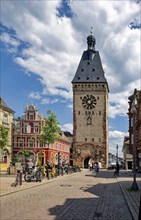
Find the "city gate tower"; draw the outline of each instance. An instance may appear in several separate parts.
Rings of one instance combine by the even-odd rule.
[[[73,163],[83,168],[88,168],[88,163],[91,161],[96,162],[100,161],[103,168],[107,168],[108,164],[108,91],[109,93],[108,85],[103,69],[100,57],[99,52],[95,50],[96,40],[92,33],[87,37],[87,50],[83,52],[82,56],[75,75],[72,81],[73,93]]]

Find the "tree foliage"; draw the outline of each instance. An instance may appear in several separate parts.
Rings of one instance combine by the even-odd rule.
[[[24,157],[27,158],[29,157],[34,153],[28,150],[24,150],[23,153]]]
[[[42,133],[40,137],[40,142],[44,143],[48,145],[51,144],[53,144],[55,140],[56,140],[60,137],[59,132],[61,131],[58,120],[57,121],[57,117],[52,111],[48,110],[47,113],[49,115],[48,118],[45,118],[45,123],[43,127],[42,128]]]
[[[1,125],[0,126],[0,148],[5,151],[6,151],[6,146],[8,142],[8,138],[9,128],[6,128],[3,124]]]

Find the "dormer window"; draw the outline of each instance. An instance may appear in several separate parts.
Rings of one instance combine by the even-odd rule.
[[[32,105],[30,105],[29,108],[29,110],[34,110],[34,106]]]
[[[29,113],[29,120],[34,120],[34,113]]]

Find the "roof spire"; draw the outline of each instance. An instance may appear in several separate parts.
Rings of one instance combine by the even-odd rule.
[[[91,27],[90,32],[90,34],[87,38],[88,50],[92,50],[95,51],[95,47],[96,41],[95,37],[93,35],[93,27]]]

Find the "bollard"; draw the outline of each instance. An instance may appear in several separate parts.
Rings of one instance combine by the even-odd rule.
[[[18,178],[17,177],[18,183],[18,185],[22,185],[22,171],[21,170],[17,170],[17,174]]]
[[[20,171],[19,176],[19,185],[22,185],[22,171]]]

